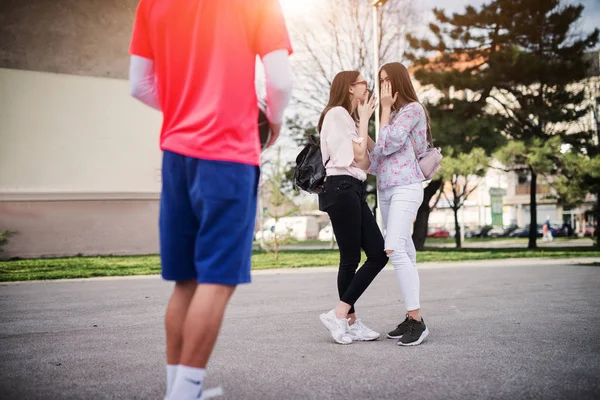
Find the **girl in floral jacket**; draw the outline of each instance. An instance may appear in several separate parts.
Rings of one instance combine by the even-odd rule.
[[[419,298],[420,284],[416,263],[416,251],[411,236],[411,229],[418,210],[423,200],[423,188],[422,183],[425,179],[420,169],[416,155],[425,152],[431,139],[428,114],[418,99],[406,67],[399,63],[391,63],[383,66],[379,75],[381,114],[381,129],[378,140],[370,156],[371,164],[369,172],[376,175],[382,216],[386,227],[385,250],[393,265],[402,293],[407,311],[405,319],[392,331],[387,334],[388,338],[399,339],[398,345],[411,346],[420,344],[428,336],[429,331],[421,315]]]

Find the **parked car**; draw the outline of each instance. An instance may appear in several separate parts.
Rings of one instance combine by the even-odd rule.
[[[465,233],[465,237],[467,238],[480,237],[487,237],[489,232],[493,229],[493,226],[487,225],[486,226],[475,228],[477,229],[470,230],[466,230]]]
[[[288,235],[299,241],[303,241],[317,238],[319,232],[317,220],[314,216],[291,216],[289,217],[282,217],[275,224],[275,219],[271,218],[267,219],[263,225],[263,229],[272,231],[280,235]]]
[[[526,225],[524,228],[516,230],[510,234],[510,237],[525,238],[529,237],[530,225]],[[541,225],[538,225],[537,234],[538,237],[542,237],[543,235],[541,227]]]
[[[501,227],[493,227],[487,234],[487,236],[492,238],[503,237],[504,235],[505,229]]]
[[[564,237],[568,236],[568,232],[569,233],[567,228],[558,224],[555,224],[551,223],[551,230],[554,238],[555,237]]]
[[[529,233],[530,225],[528,224],[523,229],[519,229],[511,233],[510,236],[511,237],[525,238],[529,237]],[[537,227],[537,237],[542,237],[543,235],[543,224],[538,224]],[[551,224],[550,230],[554,238],[558,236],[558,232]]]
[[[513,225],[509,225],[504,228],[504,234],[503,236],[507,237],[513,232],[519,229],[519,226],[515,224],[511,224]]]
[[[431,238],[447,238],[450,236],[450,232],[443,228],[438,227],[436,228],[429,228],[428,231],[428,237]]]
[[[590,226],[592,225],[587,225],[585,229],[584,236],[587,237],[595,237],[596,235],[596,227]]]
[[[264,238],[265,241],[269,241],[273,240],[274,233],[270,230],[265,230],[261,231],[257,231],[255,234],[255,240],[258,241],[259,241]]]
[[[508,225],[510,226],[500,227],[495,227],[488,232],[487,235],[489,237],[506,237],[508,236],[515,231],[519,229],[517,225]]]
[[[331,225],[327,225],[319,231],[318,236],[318,240],[321,241],[327,242],[328,241],[335,240],[335,236],[333,232],[333,229]]]

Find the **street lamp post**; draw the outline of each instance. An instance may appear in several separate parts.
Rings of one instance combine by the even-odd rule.
[[[378,83],[379,63],[379,42],[378,11],[378,7],[383,6],[388,0],[376,0],[372,2],[372,13],[373,35],[373,66],[374,88],[374,92],[377,99],[379,99],[379,87]],[[380,128],[379,113],[375,112],[375,135],[376,141],[378,138]]]
[[[371,2],[372,10],[373,38],[373,65],[374,93],[378,101],[380,96],[378,83],[379,81],[379,39],[378,8],[384,5],[389,0],[375,0]],[[383,221],[379,201],[378,193],[376,196],[377,200],[376,217],[377,223],[383,233]],[[377,142],[379,135],[380,127],[379,112],[375,111],[375,139]]]

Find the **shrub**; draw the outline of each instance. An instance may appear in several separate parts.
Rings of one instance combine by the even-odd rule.
[[[3,250],[4,246],[8,243],[10,237],[15,235],[17,233],[15,232],[14,232],[6,230],[7,231],[0,231],[0,256],[3,252]]]

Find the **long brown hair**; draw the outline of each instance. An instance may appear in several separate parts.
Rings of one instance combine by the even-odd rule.
[[[350,99],[349,88],[351,84],[355,83],[360,74],[358,71],[342,71],[337,74],[333,80],[330,90],[329,100],[327,105],[321,114],[317,127],[317,131],[320,133],[325,116],[329,110],[337,106],[341,106],[351,113],[352,107],[352,103]]]
[[[402,104],[406,104],[412,102],[416,102],[422,105],[425,112],[427,127],[427,140],[429,144],[433,144],[433,139],[431,134],[429,114],[418,98],[415,90],[412,84],[408,70],[404,65],[398,62],[394,62],[383,65],[380,71],[384,69],[391,84],[392,94],[399,93],[396,101],[392,108],[394,110],[400,109]],[[381,81],[379,76],[378,78],[379,90],[381,94]]]

